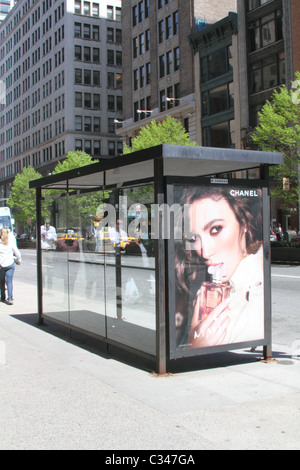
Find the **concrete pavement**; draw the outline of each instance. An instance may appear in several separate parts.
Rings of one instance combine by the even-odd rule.
[[[163,378],[151,373],[152,364],[141,360],[139,364],[133,363],[128,354],[111,349],[108,356],[106,346],[93,339],[74,333],[70,336],[65,328],[52,324],[41,327],[36,325],[37,315],[36,287],[23,281],[17,269],[14,281],[15,302],[12,307],[0,303],[0,450],[56,449],[75,450],[103,449],[107,451],[129,450],[184,451],[227,449],[300,449],[300,358],[295,346],[273,345],[273,360],[268,363],[263,362],[261,348],[253,353],[247,350],[199,358],[193,361],[190,370],[179,360],[172,373]]]

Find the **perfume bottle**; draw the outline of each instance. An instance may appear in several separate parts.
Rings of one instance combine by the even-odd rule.
[[[229,282],[222,282],[222,270],[218,267],[209,267],[208,271],[212,276],[212,282],[203,282],[200,289],[197,294],[199,303],[199,307],[198,320],[203,321],[210,313],[216,307],[230,296],[230,291],[231,287]]]

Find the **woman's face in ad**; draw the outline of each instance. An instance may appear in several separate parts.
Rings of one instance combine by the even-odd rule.
[[[223,282],[228,281],[232,276],[236,270],[246,250],[245,235],[244,230],[242,230],[231,208],[225,199],[215,200],[207,197],[196,201],[192,204],[189,210],[190,222],[190,231],[196,238],[193,248],[204,261],[208,267],[217,267],[221,269]]]

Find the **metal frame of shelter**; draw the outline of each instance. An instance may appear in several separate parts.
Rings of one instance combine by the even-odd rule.
[[[158,374],[166,373],[169,360],[237,349],[247,346],[262,345],[265,358],[271,358],[271,296],[269,222],[270,207],[269,196],[269,166],[283,163],[282,154],[268,152],[169,145],[161,145],[123,156],[100,160],[94,164],[32,181],[29,187],[36,190],[37,227],[42,226],[41,205],[44,198],[42,191],[52,189],[59,190],[65,193],[80,194],[81,191],[96,191],[100,189],[117,189],[135,186],[146,183],[154,184],[154,203],[160,207],[164,204],[172,204],[174,186],[183,184],[194,185],[204,184],[208,186],[223,185],[255,188],[259,187],[262,191],[263,217],[264,295],[264,312],[265,332],[263,338],[226,345],[185,351],[183,355],[171,348],[174,343],[175,324],[169,315],[174,315],[174,285],[172,280],[174,276],[174,240],[167,240],[160,236],[155,240],[155,354],[148,355],[137,349],[135,344],[122,344],[101,335],[94,335],[109,344],[113,344],[142,356],[148,356],[156,361],[156,370]],[[41,325],[47,316],[44,312],[43,303],[43,268],[41,244],[41,232],[37,229],[38,314]],[[259,179],[232,179],[226,177],[234,172],[258,169]],[[92,331],[87,331],[82,326],[79,330],[93,336]],[[66,325],[71,329],[79,329],[72,325]],[[159,219],[162,223],[160,212]]]

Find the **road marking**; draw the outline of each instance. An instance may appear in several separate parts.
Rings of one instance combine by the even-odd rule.
[[[272,277],[284,277],[289,278],[300,279],[300,276],[285,275],[281,274],[271,274]]]

